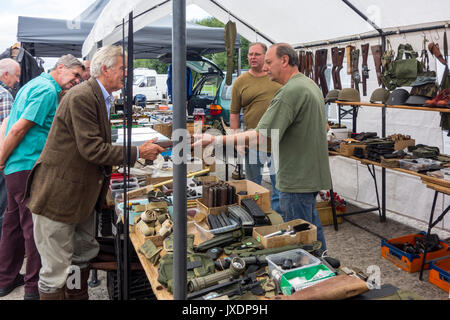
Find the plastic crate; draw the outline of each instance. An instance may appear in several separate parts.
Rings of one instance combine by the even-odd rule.
[[[414,234],[386,240],[381,240],[381,256],[387,260],[391,262],[398,267],[409,273],[420,271],[422,263],[423,258],[423,254],[411,254],[403,251],[395,247],[390,243],[411,243],[413,246],[416,243],[414,239],[416,236],[422,238],[427,234],[422,231],[417,234]],[[427,260],[429,260],[445,256],[450,254],[450,246],[447,242],[440,241],[442,249],[432,252],[427,252]],[[425,270],[429,269],[429,264],[425,264],[424,268]]]
[[[450,258],[430,263],[429,282],[433,284],[450,294]]]
[[[154,293],[146,275],[145,271],[137,270],[132,270],[130,276],[129,297],[130,300],[155,300],[157,299]],[[119,300],[119,292],[117,275],[117,271],[107,271],[107,287],[108,295],[110,300]]]
[[[322,264],[304,268],[293,271],[285,273],[281,276],[280,285],[281,290],[284,295],[291,295],[293,292],[298,291],[318,283],[327,279],[335,276],[335,273],[331,271],[328,267]],[[293,283],[296,279],[296,278],[300,279],[303,278],[307,280],[302,283],[297,285]],[[317,276],[318,272],[324,273],[324,276]]]
[[[269,270],[269,274],[272,278],[272,273],[274,270],[278,271],[280,275],[285,273],[320,264],[321,262],[320,258],[315,257],[306,251],[302,249],[295,249],[275,254],[271,254],[266,256],[266,261],[268,262]],[[301,263],[301,266],[291,269],[287,270],[283,270],[280,264],[282,264],[285,259],[289,259],[292,260],[293,264],[297,264]]]

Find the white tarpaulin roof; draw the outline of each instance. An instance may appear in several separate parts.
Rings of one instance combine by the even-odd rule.
[[[378,28],[386,32],[411,30],[420,27],[448,26],[450,19],[450,0],[398,0],[394,1],[382,0],[373,1],[363,0],[324,0],[320,1],[294,0],[186,0],[186,5],[195,4],[224,23],[231,21],[236,23],[238,33],[249,40],[268,43],[286,42],[296,47],[312,45],[340,39],[357,38],[366,35],[378,35]],[[129,12],[133,10],[135,31],[163,16],[172,13],[172,0],[111,0],[100,16],[83,46],[83,55],[92,54],[96,48],[96,42],[103,40],[104,45],[118,42],[123,34],[120,25],[124,18],[127,22]],[[388,109],[386,113],[386,135],[398,133],[410,135],[417,143],[440,147],[441,153],[450,154],[449,139],[440,127],[440,114],[436,112]],[[387,170],[387,209],[393,212],[427,222],[434,193],[423,185],[417,177]],[[376,205],[372,178],[368,173],[366,167],[353,160],[337,157],[330,157],[334,190],[346,199],[357,201],[361,204]],[[388,36],[394,51],[400,43],[411,43],[414,49],[420,53],[424,35],[430,41],[436,42],[443,48],[443,29]],[[358,132],[377,132],[381,135],[381,110],[377,108],[361,107],[358,112],[357,125]],[[369,51],[369,64],[370,76],[367,83],[369,95],[360,97],[362,101],[368,101],[372,91],[378,87],[373,59]],[[380,44],[380,37],[359,41],[350,41],[341,45],[351,44],[359,47],[363,43]],[[430,69],[437,71],[438,77],[442,76],[442,66],[430,54]],[[450,202],[450,198],[439,196],[436,211],[442,211]],[[344,88],[350,87],[350,77],[345,73],[346,63],[341,71],[341,78]],[[445,218],[438,226],[450,231],[450,215]],[[369,18],[373,25],[364,20],[357,11]],[[377,169],[377,179],[381,182],[381,172]],[[331,63],[330,50],[327,60]],[[331,44],[320,48],[330,48]]]

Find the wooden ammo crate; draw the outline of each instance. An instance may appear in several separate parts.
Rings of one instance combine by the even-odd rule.
[[[238,180],[236,181],[228,181],[228,184],[234,186],[236,189],[237,202],[240,206],[243,199],[253,199],[265,213],[271,211],[271,200],[270,191],[267,189],[249,180]],[[238,193],[242,191],[246,191],[248,195],[239,195]]]

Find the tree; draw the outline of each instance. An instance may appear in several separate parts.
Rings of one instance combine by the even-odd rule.
[[[163,63],[156,59],[136,59],[134,62],[134,68],[147,68],[156,70],[158,74],[166,74],[168,69],[168,64]],[[247,56],[250,42],[246,39],[241,36],[240,38],[241,44],[241,69],[247,69],[249,68]],[[227,62],[226,56],[226,52],[220,52],[218,53],[205,55],[205,57],[211,60],[216,64],[223,70],[226,70]],[[224,28],[225,25],[217,19],[213,17],[208,17],[201,20],[194,21],[192,22],[203,26]],[[235,50],[234,57],[234,68],[236,72],[238,65],[238,50]]]

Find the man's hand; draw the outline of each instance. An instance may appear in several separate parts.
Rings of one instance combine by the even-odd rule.
[[[202,146],[206,146],[210,144],[215,142],[215,136],[208,134],[195,134],[193,135],[194,139],[194,143],[191,144],[191,147]]]
[[[154,137],[154,139],[147,141],[142,145],[138,147],[139,151],[139,157],[148,160],[155,160],[159,154],[165,150],[165,149],[158,145],[153,143],[158,139]]]

